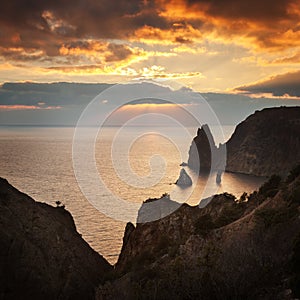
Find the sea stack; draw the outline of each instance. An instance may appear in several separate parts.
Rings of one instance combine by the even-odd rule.
[[[176,184],[183,187],[191,186],[192,184],[192,180],[190,176],[189,176],[185,170],[185,169],[182,168],[180,172],[180,175],[178,179],[175,184]]]
[[[212,166],[212,159],[217,150],[212,134],[208,125],[204,124],[201,128],[199,128],[197,132],[197,136],[194,138],[189,151],[188,166],[194,170],[198,172],[205,172],[209,171],[216,166]]]

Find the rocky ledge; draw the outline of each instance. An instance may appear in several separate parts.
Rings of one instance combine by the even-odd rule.
[[[87,244],[76,230],[72,215],[63,207],[53,207],[46,204],[37,202],[28,196],[22,193],[9,184],[6,180],[0,178],[0,238],[1,242],[0,251],[0,299],[94,299],[94,288],[101,283],[103,283],[105,278],[112,268],[107,261]]]
[[[259,190],[250,195],[244,194],[239,200],[227,193],[214,196],[207,205],[192,207],[186,204],[181,205],[176,211],[155,222],[134,225],[130,223],[127,224],[124,236],[122,252],[116,265],[114,279],[100,286],[97,291],[97,299],[273,299],[295,299],[300,296],[300,166],[292,171],[289,177],[283,181],[279,176],[272,176]],[[163,202],[170,201],[164,194]]]

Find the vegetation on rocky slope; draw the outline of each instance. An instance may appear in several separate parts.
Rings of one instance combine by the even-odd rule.
[[[0,179],[0,235],[1,239],[0,258],[0,294],[2,299],[84,299],[164,299],[294,299],[300,296],[300,254],[300,167],[295,167],[285,179],[274,175],[257,191],[249,195],[243,194],[239,200],[227,193],[214,196],[208,205],[192,207],[186,204],[180,205],[172,200],[166,194],[160,199],[151,199],[143,204],[140,213],[147,220],[147,214],[164,217],[153,222],[133,224],[128,223],[125,230],[122,252],[114,269],[97,253],[90,248],[77,232],[72,217],[63,206],[53,207],[46,204],[36,202],[26,195],[16,190],[4,180]],[[157,213],[143,208],[148,203],[154,203]],[[168,215],[170,209],[175,211]]]
[[[239,200],[227,193],[215,196],[205,208],[193,207],[184,204],[172,214],[154,222],[127,226],[125,233],[126,241],[115,270],[115,279],[100,286],[97,292],[98,299],[258,299],[292,299],[299,296],[300,277],[299,268],[300,223],[299,200],[300,175],[298,166],[285,180],[273,175],[259,190],[248,196],[244,194]]]

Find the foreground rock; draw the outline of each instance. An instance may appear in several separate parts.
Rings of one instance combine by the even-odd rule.
[[[97,299],[273,299],[295,299],[300,297],[300,200],[300,166],[284,182],[277,176],[273,177],[256,192],[248,196],[244,194],[238,202],[231,194],[216,195],[204,208],[183,205],[174,212],[162,219],[150,223],[134,225],[128,222],[125,233],[123,248],[116,267],[115,279],[100,286],[97,291]]]
[[[180,203],[171,200],[169,194],[163,194],[161,198],[157,199],[158,198],[150,198],[143,202],[143,203],[138,212],[137,223],[145,223],[155,221],[163,218],[169,215],[175,211],[180,207]]]
[[[187,187],[192,185],[192,180],[190,176],[189,176],[185,170],[185,169],[182,168],[180,172],[180,175],[178,179],[175,184],[177,184],[179,186],[183,187]]]
[[[5,180],[0,178],[0,239],[1,243],[0,250],[0,299],[94,299],[94,287],[103,282],[105,277],[112,269],[108,262],[91,248],[81,237],[77,231],[72,217],[68,211],[61,207],[56,208],[43,203],[36,202],[31,198],[15,189]]]
[[[295,164],[300,162],[300,107],[280,107],[278,108],[268,108],[256,112],[238,125],[233,135],[226,144],[227,150],[227,162],[226,171],[235,172],[255,175],[260,176],[268,176],[275,174],[286,175]]]

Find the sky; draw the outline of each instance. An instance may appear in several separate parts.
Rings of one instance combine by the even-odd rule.
[[[294,0],[166,0],[62,0],[10,0],[1,4],[0,17],[0,110],[7,110],[7,105],[20,111],[23,105],[28,109],[59,110],[64,104],[58,103],[49,105],[43,100],[33,104],[19,102],[20,94],[13,102],[13,97],[7,98],[7,92],[13,92],[11,88],[7,90],[7,82],[30,82],[43,83],[62,82],[85,83],[121,83],[134,79],[174,80],[197,92],[225,95],[240,95],[249,99],[300,100],[300,0]],[[16,93],[21,93],[15,85]]]

